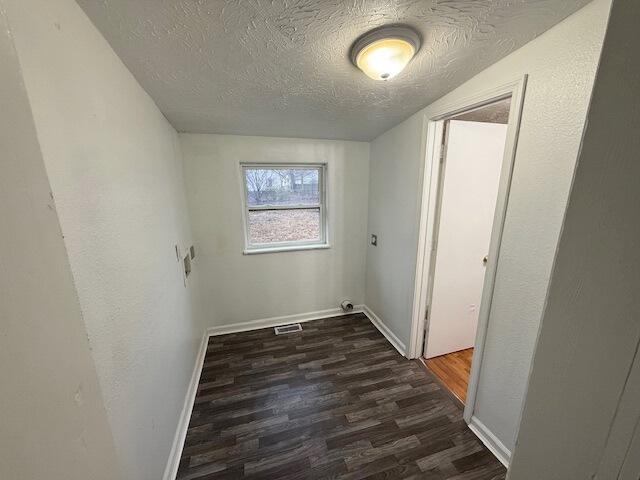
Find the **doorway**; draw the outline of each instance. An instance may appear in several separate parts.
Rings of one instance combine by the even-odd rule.
[[[469,96],[468,92],[456,91],[425,112],[423,119],[423,144],[424,165],[418,231],[418,248],[417,252],[410,338],[407,354],[409,358],[421,359],[427,365],[424,355],[429,343],[429,320],[432,294],[434,290],[437,258],[440,215],[445,213],[441,207],[447,173],[447,145],[451,131],[447,131],[455,121],[466,122],[482,119],[477,115],[486,114],[482,107],[495,106],[503,101],[509,103],[508,118],[492,220],[488,248],[478,262],[477,253],[469,256],[482,273],[482,283],[480,299],[466,302],[467,308],[465,314],[475,320],[475,337],[470,351],[462,346],[463,352],[467,356],[463,360],[463,375],[468,383],[464,405],[464,418],[474,432],[483,432],[483,425],[474,415],[476,399],[480,380],[485,342],[491,311],[495,281],[498,267],[503,228],[506,215],[527,79],[527,74],[504,84],[477,91]],[[481,123],[496,123],[496,116],[489,122],[485,117]],[[465,387],[463,383],[460,388],[464,393]]]
[[[437,214],[431,262],[433,280],[431,289],[423,354],[427,367],[461,403],[465,403],[471,368],[486,267],[505,148],[511,100],[511,96],[444,119],[441,159],[436,210]]]

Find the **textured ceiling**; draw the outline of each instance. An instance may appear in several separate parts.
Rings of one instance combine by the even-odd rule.
[[[453,120],[464,121],[470,121],[490,123],[494,123],[507,124],[510,110],[511,98],[507,98],[484,106],[480,108],[460,114],[453,118]]]
[[[552,26],[585,4],[590,0],[349,0],[76,0],[178,131],[361,140],[371,140]],[[397,77],[388,82],[374,82],[352,66],[348,58],[349,47],[358,36],[374,27],[392,23],[408,23],[421,33],[423,45],[413,62]]]

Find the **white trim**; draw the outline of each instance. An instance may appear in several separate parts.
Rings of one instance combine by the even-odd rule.
[[[289,243],[287,246],[255,248],[254,247],[244,250],[242,254],[247,255],[263,254],[280,252],[293,251],[318,250],[323,249],[330,249],[332,245],[328,244],[310,244],[306,245],[302,244],[293,245]]]
[[[479,313],[474,352],[474,359],[472,363],[464,415],[465,419],[470,422],[474,412],[487,332],[499,259],[503,231],[506,218],[508,203],[515,160],[526,86],[528,76],[525,75],[520,79],[502,87],[511,92],[512,99],[509,117],[504,156],[500,179],[489,250],[489,257],[485,273],[484,285]]]
[[[474,354],[464,414],[465,421],[469,422],[473,416],[492,299],[502,234],[506,213],[526,85],[527,75],[502,85],[479,92],[472,96],[456,99],[424,115],[421,149],[425,163],[423,178],[419,226],[420,230],[416,255],[416,263],[411,334],[408,354],[408,358],[417,358],[423,355],[423,333],[431,283],[430,279],[432,250],[436,241],[433,237],[435,213],[437,209],[437,187],[440,175],[438,175],[441,139],[438,134],[442,132],[442,123],[448,118],[462,112],[511,96],[512,99],[502,168],[489,250],[489,260],[486,267],[483,292],[479,312]]]
[[[248,211],[278,210],[296,210],[313,209],[318,210],[322,208],[322,204],[280,204],[276,205],[272,204],[261,204],[263,205],[248,206]]]
[[[337,308],[299,314],[262,319],[208,328],[201,342],[188,388],[172,446],[163,477],[163,480],[175,480],[179,466],[181,456],[184,445],[201,374],[203,367],[209,338],[213,336],[248,331],[294,323],[301,323],[315,320],[359,313],[364,313],[374,325],[396,349],[401,355],[406,356],[406,346],[386,325],[376,314],[364,305],[355,305],[351,312],[345,313],[341,308]]]
[[[511,453],[509,449],[476,417],[472,416],[468,425],[471,430],[494,455],[507,469],[510,463]]]
[[[221,326],[211,327],[206,332],[211,336],[221,335],[274,327],[294,323],[301,323],[324,318],[328,318],[358,313],[364,313],[374,325],[387,339],[401,355],[406,356],[406,346],[372,310],[365,305],[355,305],[351,312],[345,313],[341,308],[337,308],[299,314],[261,319]]]
[[[298,250],[329,248],[328,206],[327,190],[328,167],[327,163],[293,163],[289,162],[275,163],[253,162],[240,162],[239,167],[242,197],[242,213],[244,237],[244,254],[265,253],[271,253]],[[257,169],[293,169],[316,170],[318,174],[319,204],[301,205],[297,204],[291,205],[274,205],[250,206],[248,200],[248,192],[245,171],[252,168]],[[260,210],[286,210],[289,209],[314,209],[319,210],[320,232],[320,238],[310,240],[294,241],[260,244],[251,244],[249,238],[249,212]]]
[[[420,318],[424,319],[426,315],[427,301],[432,283],[430,276],[430,260],[432,253],[436,248],[435,221],[432,220],[437,216],[438,198],[438,183],[440,176],[440,157],[442,153],[442,137],[444,133],[444,122],[429,122],[425,116],[423,120],[423,130],[426,134],[423,138],[423,144],[421,148],[425,153],[425,166],[423,174],[423,191],[420,208],[419,233],[412,314],[412,320],[409,358],[418,358],[423,355],[424,347],[422,343],[425,337],[422,333],[425,328],[424,321],[419,321]]]
[[[301,323],[319,319],[353,314],[363,312],[363,305],[355,305],[352,312],[345,312],[340,308],[336,308],[306,313],[260,319],[244,322],[236,323],[228,325],[216,326],[208,328],[207,333],[211,336],[221,335],[273,327],[293,323]]]
[[[177,473],[186,436],[198,387],[200,377],[203,367],[208,344],[209,334],[205,333],[203,337],[199,348],[191,378],[189,383],[180,417],[163,477],[163,480],[175,480]]]
[[[376,315],[372,310],[365,305],[361,306],[363,312],[373,324],[386,338],[394,347],[401,355],[406,357],[406,346],[391,330],[384,322],[381,318]]]

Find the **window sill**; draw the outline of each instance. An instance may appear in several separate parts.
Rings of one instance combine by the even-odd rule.
[[[293,245],[272,247],[256,248],[248,248],[244,249],[243,254],[246,255],[262,254],[271,253],[295,251],[316,250],[321,249],[327,249],[331,248],[330,244],[312,244],[308,245]]]

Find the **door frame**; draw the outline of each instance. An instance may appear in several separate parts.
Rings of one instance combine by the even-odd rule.
[[[423,356],[425,333],[427,327],[426,314],[432,290],[433,257],[432,253],[436,247],[436,234],[439,203],[439,184],[441,176],[441,156],[443,152],[443,133],[445,121],[461,113],[478,108],[510,96],[512,100],[510,109],[504,155],[501,171],[489,250],[489,259],[487,263],[479,313],[474,353],[464,413],[464,419],[469,423],[473,415],[495,282],[502,236],[508,203],[527,79],[527,74],[514,80],[495,87],[480,91],[473,95],[455,99],[424,115],[421,149],[424,160],[417,255],[412,312],[412,324],[408,358],[418,358]]]

